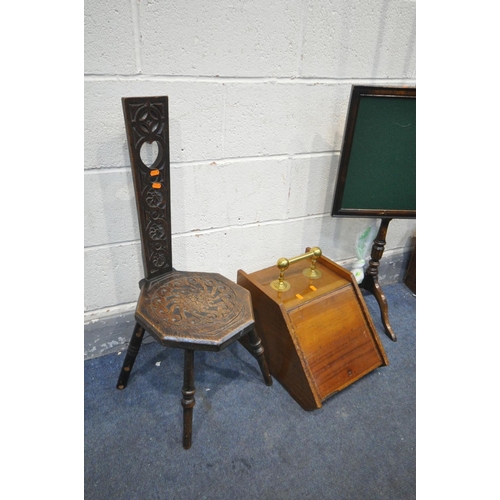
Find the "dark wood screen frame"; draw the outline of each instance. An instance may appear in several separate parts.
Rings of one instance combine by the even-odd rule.
[[[358,217],[391,218],[416,218],[416,210],[398,209],[385,209],[381,206],[379,209],[346,207],[342,207],[344,192],[349,171],[349,165],[360,101],[362,97],[369,96],[373,96],[391,98],[411,98],[416,99],[416,87],[385,87],[363,86],[353,86],[348,110],[348,114],[345,129],[337,178],[331,215],[333,217],[337,216]]]

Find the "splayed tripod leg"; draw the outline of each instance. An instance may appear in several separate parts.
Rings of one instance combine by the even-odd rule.
[[[262,345],[261,341],[254,328],[249,334],[249,340],[251,349],[258,362],[265,382],[267,386],[272,386],[272,378],[264,354],[264,349]]]
[[[145,330],[137,323],[136,323],[132,337],[130,341],[121,371],[119,377],[116,387],[121,390],[125,388],[127,385],[130,374],[144,337]]]

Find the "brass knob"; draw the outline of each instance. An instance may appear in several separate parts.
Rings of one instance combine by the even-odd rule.
[[[286,291],[290,289],[290,285],[284,278],[285,269],[288,269],[289,265],[296,262],[310,257],[312,258],[311,265],[309,268],[303,270],[303,275],[311,279],[317,279],[321,277],[321,271],[316,269],[316,260],[321,257],[322,253],[321,249],[318,247],[313,247],[309,252],[290,259],[284,258],[280,258],[277,263],[277,266],[280,272],[278,279],[271,282],[271,287],[280,292]]]

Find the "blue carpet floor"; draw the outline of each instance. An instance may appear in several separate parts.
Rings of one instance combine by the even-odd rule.
[[[192,448],[187,451],[182,448],[182,409],[180,404],[184,355],[181,350],[163,348],[155,343],[144,344],[138,356],[127,388],[121,392],[115,388],[124,354],[112,354],[85,361],[85,499],[90,500],[188,500],[207,499],[318,500],[323,499],[348,500],[410,500],[416,498],[416,297],[402,282],[382,287],[388,300],[390,321],[399,341],[393,343],[383,332],[378,305],[371,294],[365,294],[365,300],[391,364],[377,369],[327,400],[319,411],[305,412],[275,379],[272,387],[264,385],[256,360],[237,342],[221,352],[195,352],[196,405],[194,411]]]

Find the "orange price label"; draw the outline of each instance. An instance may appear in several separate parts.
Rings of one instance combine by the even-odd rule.
[[[152,187],[155,189],[160,189],[161,187],[161,183],[154,182],[153,184],[152,182]]]
[[[150,176],[158,176],[160,173],[161,172],[157,169],[153,170],[150,171]]]
[[[303,298],[304,297],[299,294],[296,294],[296,296],[297,298],[302,300]]]

